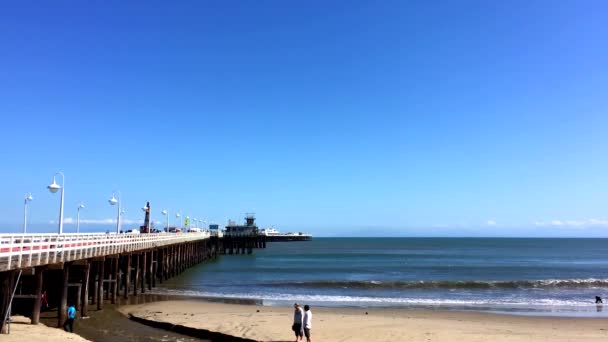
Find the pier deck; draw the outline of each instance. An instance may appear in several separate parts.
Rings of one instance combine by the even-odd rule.
[[[67,262],[122,253],[128,253],[175,244],[210,239],[212,235],[208,232],[196,232],[192,233],[164,233],[142,234],[109,234],[103,233],[69,234],[0,234],[0,272],[15,269],[47,265],[56,263]]]

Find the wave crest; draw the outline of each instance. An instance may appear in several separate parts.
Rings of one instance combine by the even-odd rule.
[[[557,288],[608,288],[608,279],[591,279],[557,279],[535,280],[488,281],[377,281],[373,280],[365,281],[312,281],[280,282],[272,283],[267,285],[280,287],[287,286],[310,288],[341,288],[364,289],[534,289]]]

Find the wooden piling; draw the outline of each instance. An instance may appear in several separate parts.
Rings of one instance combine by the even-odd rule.
[[[41,307],[42,292],[44,267],[34,267],[35,272],[36,282],[34,302],[32,313],[31,324],[39,324],[39,322]]]
[[[8,332],[8,328],[4,319],[5,316],[10,309],[10,305],[9,305],[11,298],[14,279],[14,275],[15,271],[8,271],[6,272],[0,272],[0,333],[5,334]]]
[[[134,261],[134,278],[133,295],[136,296],[137,296],[137,292],[139,276],[139,262],[140,256],[141,255],[137,254],[133,256],[135,257]]]
[[[164,270],[165,270],[164,266],[165,258],[165,250],[166,249],[162,248],[158,250],[157,259],[157,270],[158,280],[160,284],[162,284],[164,275]]]
[[[93,273],[92,281],[93,279],[93,294],[91,297],[91,305],[95,305],[97,303],[98,291],[98,271],[99,267],[98,263],[93,263],[93,261],[91,261],[93,270],[92,275]]]
[[[64,263],[62,274],[62,281],[59,305],[58,310],[58,327],[62,327],[62,326],[66,319],[67,311],[67,307],[69,278],[69,274],[70,264],[68,263]]]
[[[88,262],[87,263],[84,267],[84,273],[82,281],[82,286],[81,309],[81,317],[86,317],[88,316],[89,286],[89,280],[90,274],[91,264],[92,263]]]
[[[129,254],[127,255],[126,256],[125,277],[125,279],[124,298],[128,300],[128,294],[130,290],[131,276],[131,255]]]
[[[114,304],[116,303],[117,294],[118,290],[119,282],[118,278],[119,264],[119,257],[117,254],[117,257],[110,261],[113,263],[113,268],[112,268],[114,283],[110,283],[109,286],[110,286],[112,290],[111,295],[111,303]]]
[[[153,286],[154,280],[154,268],[155,264],[154,257],[154,252],[152,249],[150,252],[149,264],[148,275],[148,290],[150,290],[151,291]]]
[[[145,282],[146,284],[147,270],[147,252],[144,251],[142,254],[141,273],[142,271],[141,278],[141,293],[144,294],[146,289]]]
[[[98,271],[97,288],[98,286],[97,295],[97,310],[101,310],[103,309],[104,281],[105,258],[101,258],[103,259],[98,262]]]

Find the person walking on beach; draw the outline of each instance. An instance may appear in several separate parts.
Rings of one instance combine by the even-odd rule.
[[[303,313],[302,309],[298,303],[294,303],[294,317],[293,321],[292,330],[294,331],[296,338],[295,342],[302,341],[303,335]]]
[[[311,342],[311,338],[312,318],[312,313],[310,309],[309,305],[305,305],[304,308],[304,317],[303,321],[304,329],[304,334],[307,338],[307,342]]]
[[[76,309],[71,303],[67,309],[67,313],[68,317],[66,321],[64,323],[63,327],[66,332],[73,332],[73,325],[75,317]]]

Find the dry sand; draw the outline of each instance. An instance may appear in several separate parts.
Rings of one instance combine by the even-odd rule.
[[[76,334],[66,332],[61,329],[49,327],[43,324],[31,325],[31,319],[21,316],[12,316],[12,323],[10,327],[10,334],[6,335],[0,335],[0,341],[5,342],[46,341],[89,341]]]
[[[602,319],[584,318],[525,317],[493,314],[461,312],[446,312],[419,310],[366,309],[345,308],[312,308],[313,316],[312,342],[387,342],[410,341],[452,341],[463,342],[486,341],[507,341],[511,342],[526,341],[608,341],[608,322]],[[214,303],[199,301],[185,301],[177,300],[121,307],[120,312],[151,320],[207,330],[259,341],[295,341],[291,328],[293,312],[292,308]]]

